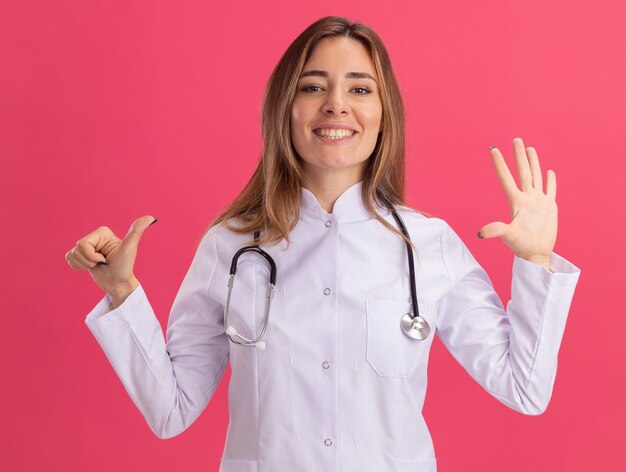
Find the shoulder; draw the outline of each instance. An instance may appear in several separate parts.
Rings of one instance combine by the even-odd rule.
[[[395,208],[409,230],[414,229],[418,231],[423,231],[427,230],[438,235],[442,235],[444,231],[451,230],[450,225],[441,217],[416,209],[407,205],[396,205]],[[387,218],[393,220],[393,217],[389,211]]]
[[[198,248],[208,250],[213,248],[214,252],[219,246],[229,245],[229,242],[241,237],[246,237],[233,231],[223,222],[215,224],[211,223],[208,227],[207,226],[197,240],[197,244]],[[239,223],[235,220],[230,219],[228,223],[232,227],[238,227]]]
[[[462,252],[466,251],[466,247],[460,236],[450,223],[440,216],[436,216],[413,208],[405,205],[396,205],[396,210],[404,222],[411,236],[422,237],[434,244],[437,243],[441,248],[442,253],[455,252]],[[390,223],[395,223],[392,215],[389,211],[385,217]]]
[[[444,268],[451,285],[454,281],[459,279],[463,274],[481,268],[467,246],[459,235],[447,221],[440,217],[431,216],[407,206],[396,206],[396,209],[403,219],[411,236],[414,236],[424,249],[433,251]]]
[[[213,245],[215,251],[220,252],[225,251],[230,252],[244,246],[252,243],[253,237],[253,232],[239,232],[235,230],[244,227],[244,222],[238,219],[231,218],[227,221],[222,221],[212,225],[204,232],[200,245]]]

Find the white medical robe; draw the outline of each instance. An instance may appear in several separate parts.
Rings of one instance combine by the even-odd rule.
[[[436,471],[436,460],[432,441],[422,415],[427,382],[427,363],[433,338],[436,334],[454,357],[485,390],[507,406],[531,416],[544,411],[550,399],[557,369],[557,356],[574,290],[581,270],[556,253],[551,254],[552,273],[541,266],[513,256],[511,298],[505,310],[488,277],[455,232],[443,219],[426,217],[406,207],[397,208],[418,250],[415,256],[419,314],[433,327],[427,340],[412,340],[401,331],[400,315],[412,311],[406,243],[369,214],[361,201],[361,181],[340,194],[331,213],[324,212],[312,192],[302,187],[301,214],[287,250],[285,242],[263,248],[275,259],[278,270],[268,329],[265,334],[266,351],[228,343],[223,318],[232,256],[251,235],[237,235],[220,225],[212,227],[203,238],[173,303],[165,338],[142,285],[138,286],[119,307],[109,312],[110,296],[106,294],[84,320],[150,427],[160,439],[181,434],[206,408],[230,361],[229,409],[230,419],[220,472],[399,472]],[[248,252],[239,259],[228,320],[243,335],[254,338],[262,327],[268,289],[269,268],[263,256]],[[397,226],[389,210],[383,212],[386,220]]]

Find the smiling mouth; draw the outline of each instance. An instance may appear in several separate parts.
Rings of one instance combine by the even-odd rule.
[[[319,128],[321,129],[316,129],[312,132],[318,136],[329,139],[342,139],[350,137],[354,135],[357,131],[345,129],[323,129]]]

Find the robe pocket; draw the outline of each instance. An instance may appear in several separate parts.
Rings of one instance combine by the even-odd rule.
[[[367,299],[366,304],[366,357],[368,362],[381,377],[406,377],[413,368],[417,366],[424,352],[428,350],[431,343],[434,330],[434,319],[428,311],[428,305],[418,299],[419,314],[429,322],[430,332],[427,338],[423,340],[412,339],[404,333],[401,324],[401,318],[406,313],[411,313],[411,303],[397,300],[375,300]]]

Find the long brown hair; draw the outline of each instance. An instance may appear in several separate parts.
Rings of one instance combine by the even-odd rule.
[[[275,67],[266,86],[262,104],[262,134],[263,148],[260,161],[253,174],[242,191],[211,224],[209,228],[222,222],[229,229],[237,233],[251,233],[260,230],[259,245],[276,243],[284,239],[289,243],[289,235],[299,219],[303,173],[302,163],[293,146],[291,138],[290,121],[291,110],[299,78],[307,61],[318,43],[324,38],[344,36],[360,41],[368,51],[379,79],[379,87],[383,113],[383,129],[379,134],[375,147],[364,168],[362,191],[363,202],[370,213],[386,227],[410,242],[401,232],[381,217],[375,206],[382,208],[388,204],[406,206],[404,202],[405,178],[405,127],[403,102],[388,53],[379,36],[367,25],[336,16],[328,16],[315,21],[293,41]],[[234,226],[229,220],[235,218],[239,222]]]

